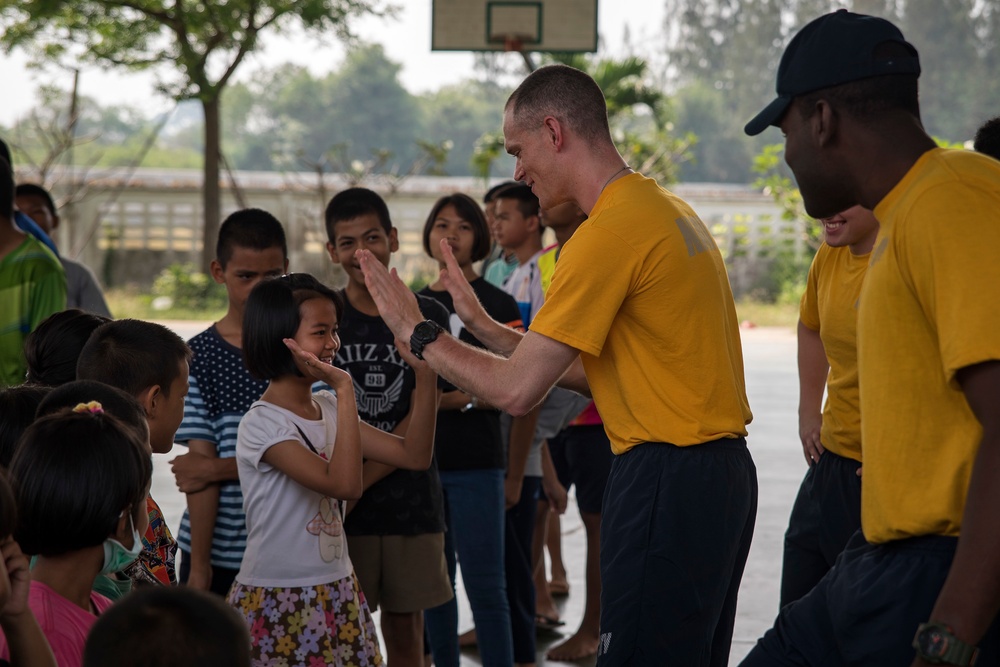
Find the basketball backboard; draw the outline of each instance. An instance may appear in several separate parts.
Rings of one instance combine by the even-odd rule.
[[[596,52],[598,44],[597,17],[597,0],[432,0],[432,51],[501,51]]]

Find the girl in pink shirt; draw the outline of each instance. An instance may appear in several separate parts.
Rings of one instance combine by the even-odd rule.
[[[40,418],[25,431],[11,465],[10,474],[19,516],[14,536],[26,554],[38,556],[32,570],[28,603],[49,643],[60,667],[81,666],[86,635],[99,614],[112,604],[107,598],[91,591],[98,574],[118,571],[135,560],[141,547],[140,533],[145,530],[147,518],[145,502],[152,474],[151,457],[138,432],[104,411],[100,403],[92,402]],[[0,657],[10,658],[7,638],[0,635]]]

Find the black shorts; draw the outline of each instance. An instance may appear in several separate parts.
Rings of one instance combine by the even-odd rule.
[[[915,656],[912,641],[919,624],[927,621],[952,563],[957,542],[955,537],[924,536],[875,545],[865,542],[859,531],[838,559],[835,566],[806,596],[782,609],[773,628],[767,631],[741,665],[746,667],[771,666],[852,665],[878,667],[911,664]],[[996,619],[981,644],[977,665],[1000,665],[1000,619]]]
[[[682,665],[686,667],[723,666],[728,664],[739,585],[752,539],[757,506],[757,473],[743,437],[684,447],[661,443],[643,443],[614,458],[604,500],[601,533],[601,565],[602,587],[598,665],[602,667]]]
[[[811,590],[834,564],[837,558],[853,535],[861,528],[860,510],[861,494],[861,478],[856,474],[861,463],[826,450],[808,471],[801,485],[790,516],[788,529],[785,534],[780,599],[780,607],[801,598]]]
[[[599,425],[576,425],[567,427],[548,442],[557,476],[561,484],[568,489],[572,486],[576,487],[575,493],[577,504],[582,513],[600,514],[604,494],[614,457],[609,440],[603,426]]]

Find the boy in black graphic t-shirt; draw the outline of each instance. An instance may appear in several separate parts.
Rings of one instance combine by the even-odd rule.
[[[444,603],[452,597],[443,549],[445,524],[441,485],[435,464],[425,471],[398,470],[370,461],[364,463],[364,495],[350,511],[344,524],[352,560],[363,591],[372,611],[381,605],[383,633],[388,661],[394,664],[420,664],[423,658],[423,610]],[[360,417],[368,423],[389,432],[404,431],[415,381],[414,371],[400,357],[390,330],[384,324],[370,296],[354,254],[357,249],[368,249],[387,267],[392,253],[398,249],[397,231],[392,226],[387,207],[379,195],[365,188],[350,188],[336,195],[328,204],[325,215],[330,258],[345,269],[349,281],[343,292],[345,307],[339,330],[341,345],[334,362],[352,375]],[[448,314],[437,301],[421,297],[420,308],[425,317],[448,327]]]

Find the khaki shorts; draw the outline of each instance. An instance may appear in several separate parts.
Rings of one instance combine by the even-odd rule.
[[[379,607],[390,613],[413,613],[437,606],[450,600],[453,596],[444,553],[444,533],[431,533],[411,536],[348,536],[348,552],[370,610],[374,611]]]

